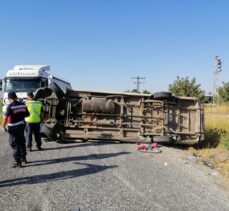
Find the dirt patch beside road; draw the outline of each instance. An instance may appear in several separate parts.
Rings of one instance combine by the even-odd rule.
[[[198,163],[201,164],[208,162],[212,163],[214,169],[223,175],[227,181],[228,185],[229,183],[229,151],[218,147],[219,148],[214,148],[198,149],[190,148],[189,150],[190,154],[194,155],[198,157]]]

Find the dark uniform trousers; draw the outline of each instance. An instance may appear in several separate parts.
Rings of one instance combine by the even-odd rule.
[[[14,160],[19,160],[21,158],[26,156],[25,138],[24,135],[25,124],[20,124],[22,125],[13,126],[9,126],[8,130],[9,138],[9,143],[13,150],[13,157],[16,159]]]
[[[34,133],[35,140],[38,148],[41,147],[42,143],[41,140],[40,127],[40,123],[26,123],[25,135],[26,139],[26,146],[28,147],[32,147],[32,136]]]

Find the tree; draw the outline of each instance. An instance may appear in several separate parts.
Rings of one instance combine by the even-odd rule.
[[[133,89],[132,91],[131,89],[131,93],[140,93],[137,89]]]
[[[145,94],[152,94],[147,90],[143,90],[142,93]]]
[[[178,96],[196,97],[201,98],[201,99],[204,97],[205,93],[200,87],[201,86],[200,84],[196,84],[196,79],[194,76],[190,81],[189,78],[190,77],[180,78],[178,75],[177,78],[173,83],[169,85],[169,91],[175,95]]]
[[[129,90],[124,91],[124,92],[135,93],[140,93],[142,92],[138,92],[137,89],[132,89],[131,91]],[[152,94],[147,90],[143,90],[142,93],[145,94]]]
[[[229,82],[223,82],[223,86],[219,88],[218,92],[219,90],[219,93],[220,99],[224,102],[228,102],[229,100]]]

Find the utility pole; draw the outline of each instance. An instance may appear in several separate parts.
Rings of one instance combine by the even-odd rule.
[[[145,77],[142,77],[139,76],[135,77],[130,78],[135,80],[137,80],[133,83],[136,84],[136,88],[137,92],[140,92],[140,84],[143,84],[145,82],[140,80],[145,80]]]
[[[222,70],[222,64],[221,60],[217,55],[215,58],[215,64],[214,79],[213,95],[213,107],[215,107],[216,103],[218,108],[219,108],[219,87],[220,77],[220,73]]]

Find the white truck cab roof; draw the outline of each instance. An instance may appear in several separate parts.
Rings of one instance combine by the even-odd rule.
[[[6,75],[6,77],[39,77],[47,77],[47,71],[51,70],[49,65],[15,65],[13,69],[9,70]]]

